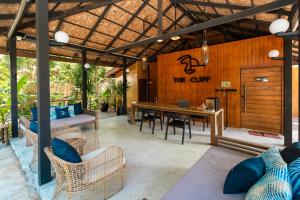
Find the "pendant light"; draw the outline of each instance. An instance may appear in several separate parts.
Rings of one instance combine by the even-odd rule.
[[[85,69],[89,69],[91,67],[89,63],[85,63],[84,66]]]
[[[207,43],[206,34],[206,30],[204,30],[203,33],[204,38],[201,49],[202,53],[202,57],[204,65],[207,65],[209,61],[209,48]]]
[[[176,33],[177,23],[177,11],[176,7],[177,9],[177,4],[176,3],[174,4],[175,16],[174,25],[175,31]],[[175,35],[171,37],[171,40],[175,41],[180,39],[181,37],[177,35]]]
[[[288,20],[286,19],[278,19],[274,21],[273,21],[270,26],[269,29],[270,32],[275,35],[282,33],[285,33],[288,29],[290,25]]]
[[[69,38],[68,34],[62,31],[57,31],[54,35],[55,40],[60,43],[67,43],[69,42]]]
[[[148,59],[146,53],[146,48],[143,53],[142,59],[140,60],[142,60],[141,67],[143,71],[146,71],[148,66],[148,61],[147,63]],[[145,23],[143,20],[143,34],[145,31]]]
[[[202,53],[203,64],[206,65],[208,64],[209,60],[209,48],[207,42],[206,34],[206,30],[204,30],[203,33],[203,39],[204,37],[201,49]],[[204,3],[204,5],[204,16],[205,14],[206,8]],[[205,0],[204,0],[204,2],[205,4]]]

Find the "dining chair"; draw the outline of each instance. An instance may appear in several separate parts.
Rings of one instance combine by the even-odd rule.
[[[208,116],[204,115],[201,116],[197,115],[191,115],[193,121],[193,125],[195,125],[195,119],[201,119],[202,120],[203,130],[204,132],[205,130],[205,123],[208,128]]]
[[[151,128],[151,122],[153,123],[152,130],[152,134],[154,134],[155,124],[156,119],[159,119],[160,120],[161,130],[163,130],[163,126],[161,112],[159,111],[148,109],[142,109],[142,114],[140,128],[140,132],[142,131],[143,123],[144,121],[148,121],[149,123],[149,128]]]
[[[189,135],[190,139],[192,138],[191,133],[191,124],[190,115],[186,115],[171,113],[167,113],[167,123],[165,135],[165,140],[167,140],[168,132],[168,128],[169,126],[173,126],[173,131],[175,136],[176,132],[176,128],[182,128],[183,130],[182,136],[182,140],[181,144],[184,144],[185,132],[185,127],[188,126],[189,130]]]

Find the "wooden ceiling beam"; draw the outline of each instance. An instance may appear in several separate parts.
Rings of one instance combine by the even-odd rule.
[[[107,46],[105,50],[109,49],[115,42],[123,33],[127,28],[139,14],[145,7],[149,1],[150,0],[147,0],[143,1],[143,3],[131,17],[121,29],[114,37]]]
[[[50,46],[54,46],[58,47],[63,46],[79,50],[85,50],[90,52],[94,52],[100,55],[117,56],[115,57],[125,58],[131,60],[140,60],[140,58],[132,56],[129,56],[117,53],[107,53],[106,51],[89,47],[84,46],[76,44],[68,43],[64,44],[58,43],[54,40],[53,39],[49,39],[49,44]],[[34,36],[22,33],[17,33],[18,36],[21,36],[25,40],[36,43],[36,37]]]
[[[105,0],[97,0],[98,3],[92,4],[73,9],[73,8],[62,12],[61,14],[53,13],[49,13],[49,22],[52,21],[64,18],[70,16],[74,15],[91,10],[95,9],[112,4],[114,4],[122,1],[124,0],[109,0],[111,1]],[[18,30],[33,26],[35,25],[35,20],[30,20],[30,21],[23,23],[18,26]]]
[[[101,16],[99,16],[97,21],[96,22],[93,26],[92,29],[89,30],[89,32],[86,37],[82,43],[82,45],[86,45],[86,43],[90,38],[96,29],[99,25],[100,23],[106,15],[107,13],[110,9],[111,5],[109,5],[109,7],[108,5],[102,13]]]
[[[270,22],[264,21],[262,20],[252,19],[243,18],[238,20],[244,21],[242,20],[247,21],[248,19],[248,21],[252,20],[250,21],[255,23],[253,24],[264,25],[269,25]],[[226,16],[231,16],[229,15],[222,15],[211,13],[206,13],[205,12],[205,16],[212,18],[210,19],[218,18]],[[203,16],[204,14],[202,11],[190,11],[192,10],[188,11],[192,14],[196,15],[197,16]]]
[[[198,1],[182,0],[178,0],[176,1],[183,4],[190,5],[205,6],[215,8],[224,8],[234,10],[244,10],[255,7],[253,6],[245,6],[237,5],[229,3],[221,3]],[[290,12],[281,8],[279,9],[268,12],[274,14],[289,16]]]
[[[97,3],[101,2],[101,1],[101,0],[49,0],[48,2],[51,3]],[[1,0],[1,3],[4,4],[18,4],[22,1],[20,0]],[[110,3],[111,0],[102,0],[102,1],[102,2]],[[28,0],[28,2],[35,3],[35,0]]]
[[[198,31],[211,28],[217,26],[229,23],[236,21],[255,15],[259,13],[267,12],[281,8],[288,5],[295,4],[297,0],[278,0],[273,2],[258,6],[241,11],[240,12],[229,15],[216,18],[208,21],[183,28],[179,29],[175,32],[167,33],[161,36],[158,36],[150,38],[129,44],[122,47],[116,48],[112,48],[107,51],[111,53],[121,51],[125,49],[129,49],[138,46],[146,45],[153,42],[157,41],[157,39],[166,39],[170,38],[175,35],[180,35],[187,34]]]

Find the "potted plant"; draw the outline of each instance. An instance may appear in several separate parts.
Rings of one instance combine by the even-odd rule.
[[[103,102],[101,104],[101,111],[103,112],[107,112],[109,108],[109,99],[111,95],[111,90],[110,88],[106,88],[102,93],[101,96],[103,100]]]
[[[116,96],[117,108],[117,115],[125,114],[124,113],[124,109],[122,105],[122,98],[125,92],[130,86],[130,85],[128,82],[125,88],[123,86],[123,81],[119,81],[115,84],[115,88],[114,88]]]

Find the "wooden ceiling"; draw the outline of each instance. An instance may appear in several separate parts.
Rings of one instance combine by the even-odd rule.
[[[137,45],[128,49],[122,48],[129,44],[155,37],[159,34],[160,28],[158,24],[158,15],[159,11],[158,0],[124,0],[106,1],[96,0],[92,1],[76,0],[49,0],[49,38],[53,39],[55,32],[59,30],[66,32],[70,37],[70,43],[75,45],[63,46],[50,46],[51,59],[61,59],[65,58],[75,62],[80,62],[81,56],[81,50],[75,47],[77,45],[92,49],[92,51],[88,51],[88,60],[92,63],[109,66],[117,66],[122,64],[122,60],[124,56],[141,57],[145,52],[148,57],[180,50],[194,48],[201,44],[203,37],[202,31],[196,31],[183,36],[181,40],[175,41],[166,38],[163,43],[151,42],[144,45]],[[258,6],[273,2],[272,0],[172,0],[162,0],[162,34],[174,32],[175,10],[174,4],[176,5],[177,23],[177,30],[199,23],[224,16],[230,15]],[[264,13],[259,13],[253,16],[210,28],[207,31],[208,44],[210,45],[261,36],[270,34],[268,30],[269,24],[274,20],[280,18],[292,19],[296,14],[296,5],[289,5]],[[17,42],[17,46],[20,55],[30,56],[34,57],[36,47],[33,41],[36,34],[35,21],[35,4],[32,0],[26,7],[25,13],[17,27],[17,33],[22,34],[28,34],[22,40]],[[5,50],[8,32],[14,20],[20,6],[20,0],[2,0],[0,4],[0,52]],[[119,48],[119,50],[113,54],[104,52]]]

